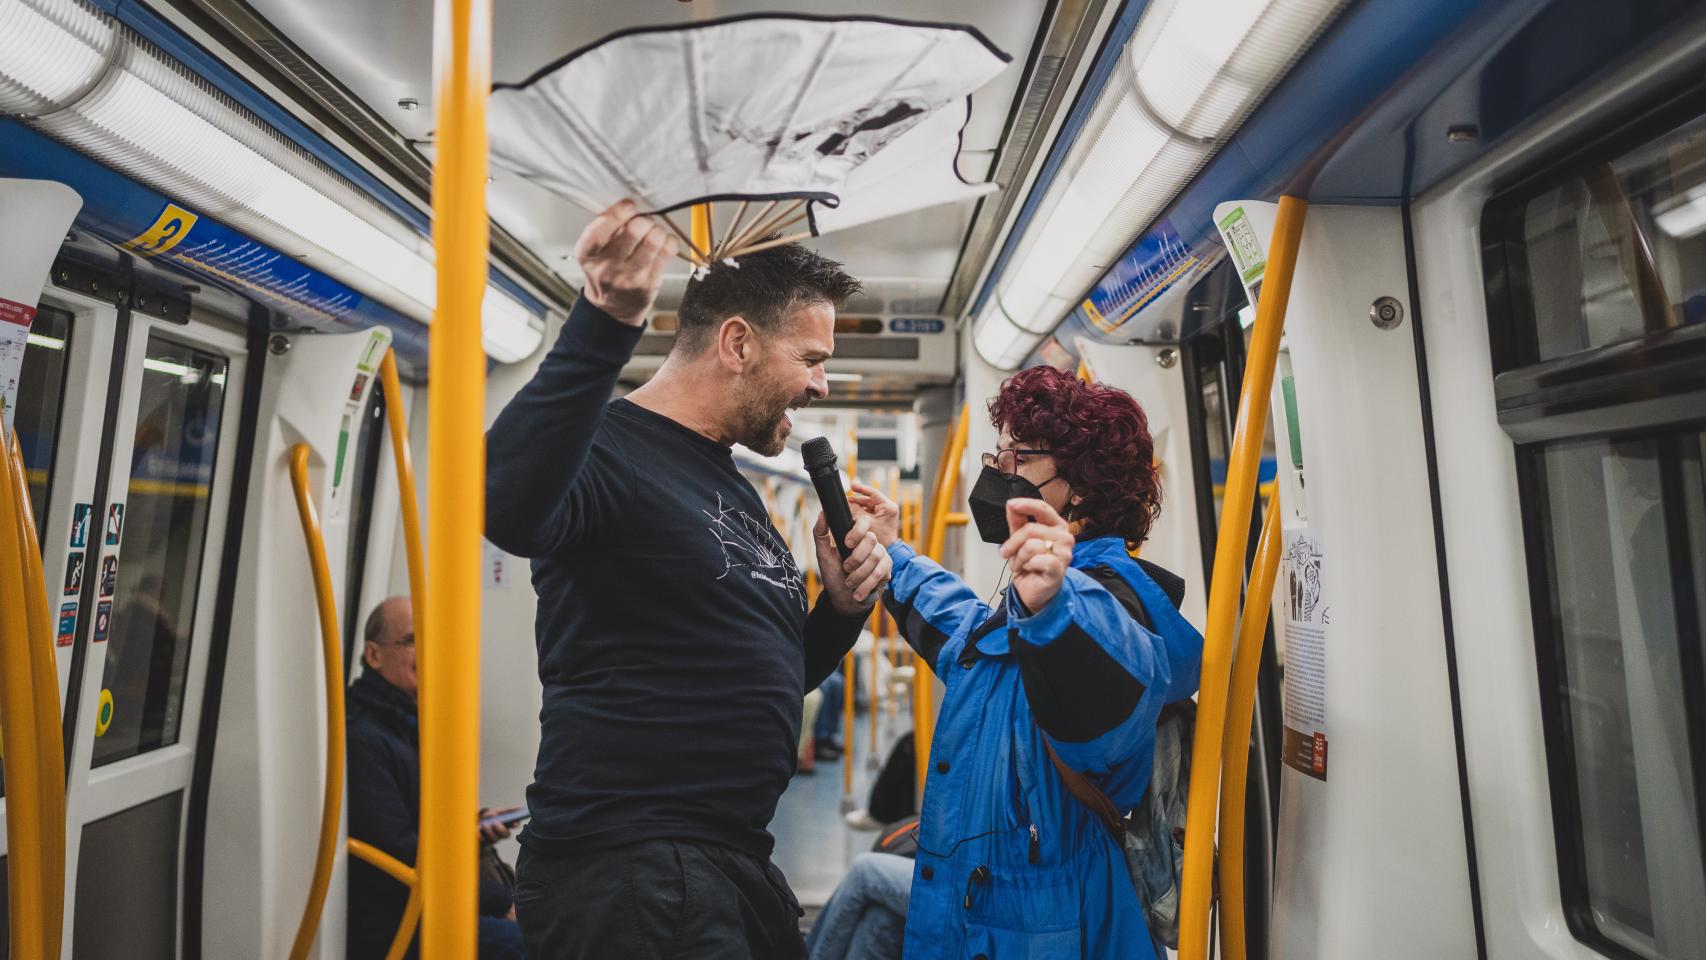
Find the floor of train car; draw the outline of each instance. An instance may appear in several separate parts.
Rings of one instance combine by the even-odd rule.
[[[782,870],[807,913],[807,926],[818,910],[827,901],[855,856],[871,849],[879,834],[850,828],[842,813],[843,784],[842,763],[817,761],[815,774],[795,776],[781,799],[770,830],[777,840],[773,860]],[[855,807],[863,808],[878,771],[868,764],[870,713],[858,714],[854,726],[855,759],[852,795]],[[886,758],[898,736],[911,730],[910,712],[903,696],[894,717],[879,709],[879,760]]]

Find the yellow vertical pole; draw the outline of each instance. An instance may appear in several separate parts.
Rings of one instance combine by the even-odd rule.
[[[47,597],[47,589],[21,448],[15,430],[9,438],[9,464],[17,510],[17,532],[23,568],[30,656],[29,664],[36,730],[39,741],[37,756],[43,795],[42,825],[44,881],[44,933],[48,956],[59,956],[63,925],[65,853],[65,773],[61,711],[53,631]]]
[[[948,514],[959,485],[960,466],[969,433],[970,404],[963,406],[937,472],[934,495],[928,519],[929,529],[924,554],[940,563],[944,555]],[[933,664],[929,664],[915,654],[915,679],[913,687],[913,709],[915,760],[915,781],[921,808],[934,727]]]
[[[381,380],[385,398],[387,420],[397,472],[410,587],[411,609],[415,625],[417,651],[423,647],[422,639],[426,634],[424,603],[426,595],[426,573],[415,480],[400,382],[393,350],[387,350],[381,365]]]
[[[17,533],[18,496],[10,470],[0,463],[0,741],[4,748],[3,761],[6,811],[9,929],[9,955],[13,957],[43,957],[47,950],[49,875],[44,844],[46,793],[38,751],[41,731],[37,729],[34,683],[30,664],[30,634],[22,542]]]
[[[710,202],[693,205],[690,209],[690,236],[693,246],[709,255],[713,255],[713,234]]]
[[[868,763],[875,765],[880,748],[878,725],[879,713],[879,651],[883,613],[883,607],[880,598],[872,610],[869,624],[872,640],[869,657],[869,684],[867,694],[867,705],[869,756]]]
[[[1281,550],[1279,499],[1276,492],[1268,500],[1241,621],[1232,671],[1226,730],[1221,761],[1224,779],[1220,800],[1219,832],[1219,869],[1221,952],[1225,960],[1245,960],[1245,879],[1244,875],[1245,807],[1251,729],[1257,681]]]
[[[1192,755],[1205,760],[1191,765],[1181,888],[1179,957],[1183,960],[1208,960],[1208,917],[1212,896],[1215,815],[1218,805],[1221,745],[1224,737],[1233,634],[1236,626],[1250,523],[1276,358],[1308,204],[1297,197],[1281,197],[1240,395],[1212,576]]]
[[[433,182],[433,232],[437,269],[437,302],[430,333],[428,581],[440,587],[429,592],[424,606],[429,643],[420,652],[421,815],[418,864],[423,888],[423,960],[463,960],[476,954],[478,854],[474,820],[478,807],[480,655],[479,561],[484,513],[484,451],[485,357],[482,347],[481,309],[487,278],[488,221],[485,195],[488,148],[486,108],[491,81],[491,0],[435,0],[434,60],[438,139]]]
[[[846,800],[852,798],[854,759],[856,740],[854,733],[854,714],[855,700],[854,687],[856,679],[856,659],[850,651],[844,658],[843,669],[844,673],[842,758],[843,776],[843,795]]]
[[[327,714],[327,761],[317,849],[309,893],[289,954],[291,960],[305,960],[314,944],[328,891],[337,847],[343,793],[345,733],[344,694],[340,631],[338,627],[332,582],[318,515],[309,486],[309,445],[299,442],[290,451],[289,468],[313,579],[321,639],[322,662]]]

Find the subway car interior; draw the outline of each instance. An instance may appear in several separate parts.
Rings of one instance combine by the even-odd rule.
[[[1688,0],[632,0],[0,0],[0,722],[4,762],[0,937],[10,958],[312,958],[401,957],[486,957],[482,870],[505,874],[544,826],[560,663],[545,634],[594,596],[557,597],[563,564],[620,578],[624,554],[519,555],[484,538],[500,415],[575,351],[621,348],[586,415],[659,400],[706,309],[693,290],[799,244],[857,279],[776,443],[720,443],[768,519],[733,509],[657,541],[631,590],[663,618],[705,578],[791,576],[789,590],[841,617],[854,563],[826,572],[818,512],[857,483],[896,505],[895,538],[869,554],[889,584],[821,682],[789,691],[773,736],[733,752],[725,766],[785,764],[766,829],[812,956],[1688,960],[1706,955],[1706,5]],[[1166,844],[1177,930],[1113,942],[1089,913],[1000,912],[974,901],[1034,882],[980,853],[981,835],[932,851],[966,782],[954,685],[979,674],[910,627],[918,569],[956,578],[968,602],[1030,610],[967,496],[1030,454],[990,413],[1010,376],[1043,365],[1131,396],[1146,416],[1160,511],[1117,561],[1183,581],[1172,605],[1202,646],[1178,825]],[[684,711],[756,703],[761,665],[710,638],[696,695],[634,701],[629,726],[675,731],[665,749],[615,754],[616,778],[692,799],[718,727]],[[406,646],[413,779],[400,790],[405,847],[374,837],[358,694]],[[861,856],[911,832],[917,868],[887,951],[832,952],[816,932]],[[585,325],[618,317],[601,258],[634,222],[645,225],[659,285],[621,336]],[[516,887],[527,957],[572,956],[548,939],[593,915],[530,919]],[[1055,766],[1076,756],[1027,686]],[[609,684],[662,667],[621,647]],[[663,496],[627,503],[613,531],[671,506]],[[667,466],[638,455],[622,469],[655,491]],[[1030,864],[1056,856],[1030,821]],[[1076,602],[1104,587],[1072,570]],[[542,451],[579,470],[583,448]],[[727,568],[689,569],[714,546]]]

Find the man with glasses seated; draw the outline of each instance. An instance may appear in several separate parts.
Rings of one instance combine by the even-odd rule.
[[[398,595],[380,603],[366,619],[361,675],[348,687],[346,728],[350,838],[362,840],[407,864],[415,864],[418,840],[420,787],[415,636],[409,598]],[[403,885],[364,861],[350,858],[347,956],[352,960],[385,957],[403,915],[409,891]],[[511,834],[507,825],[480,824],[481,852],[479,951],[480,960],[519,960],[523,955],[519,930],[514,920],[513,875],[491,846]],[[482,822],[491,814],[509,811],[479,811]],[[419,955],[414,945],[405,956]]]

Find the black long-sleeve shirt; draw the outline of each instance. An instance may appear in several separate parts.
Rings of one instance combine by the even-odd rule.
[[[829,674],[856,639],[864,617],[838,615],[825,597],[808,615],[803,576],[758,494],[736,468],[730,448],[659,414],[609,396],[642,331],[617,322],[582,298],[535,376],[501,413],[488,433],[486,537],[508,552],[531,558],[538,603],[536,639],[543,693],[541,746],[528,799],[533,818],[520,839],[530,849],[559,854],[662,837],[709,840],[768,857],[774,842],[766,828],[794,768],[804,694]]]

